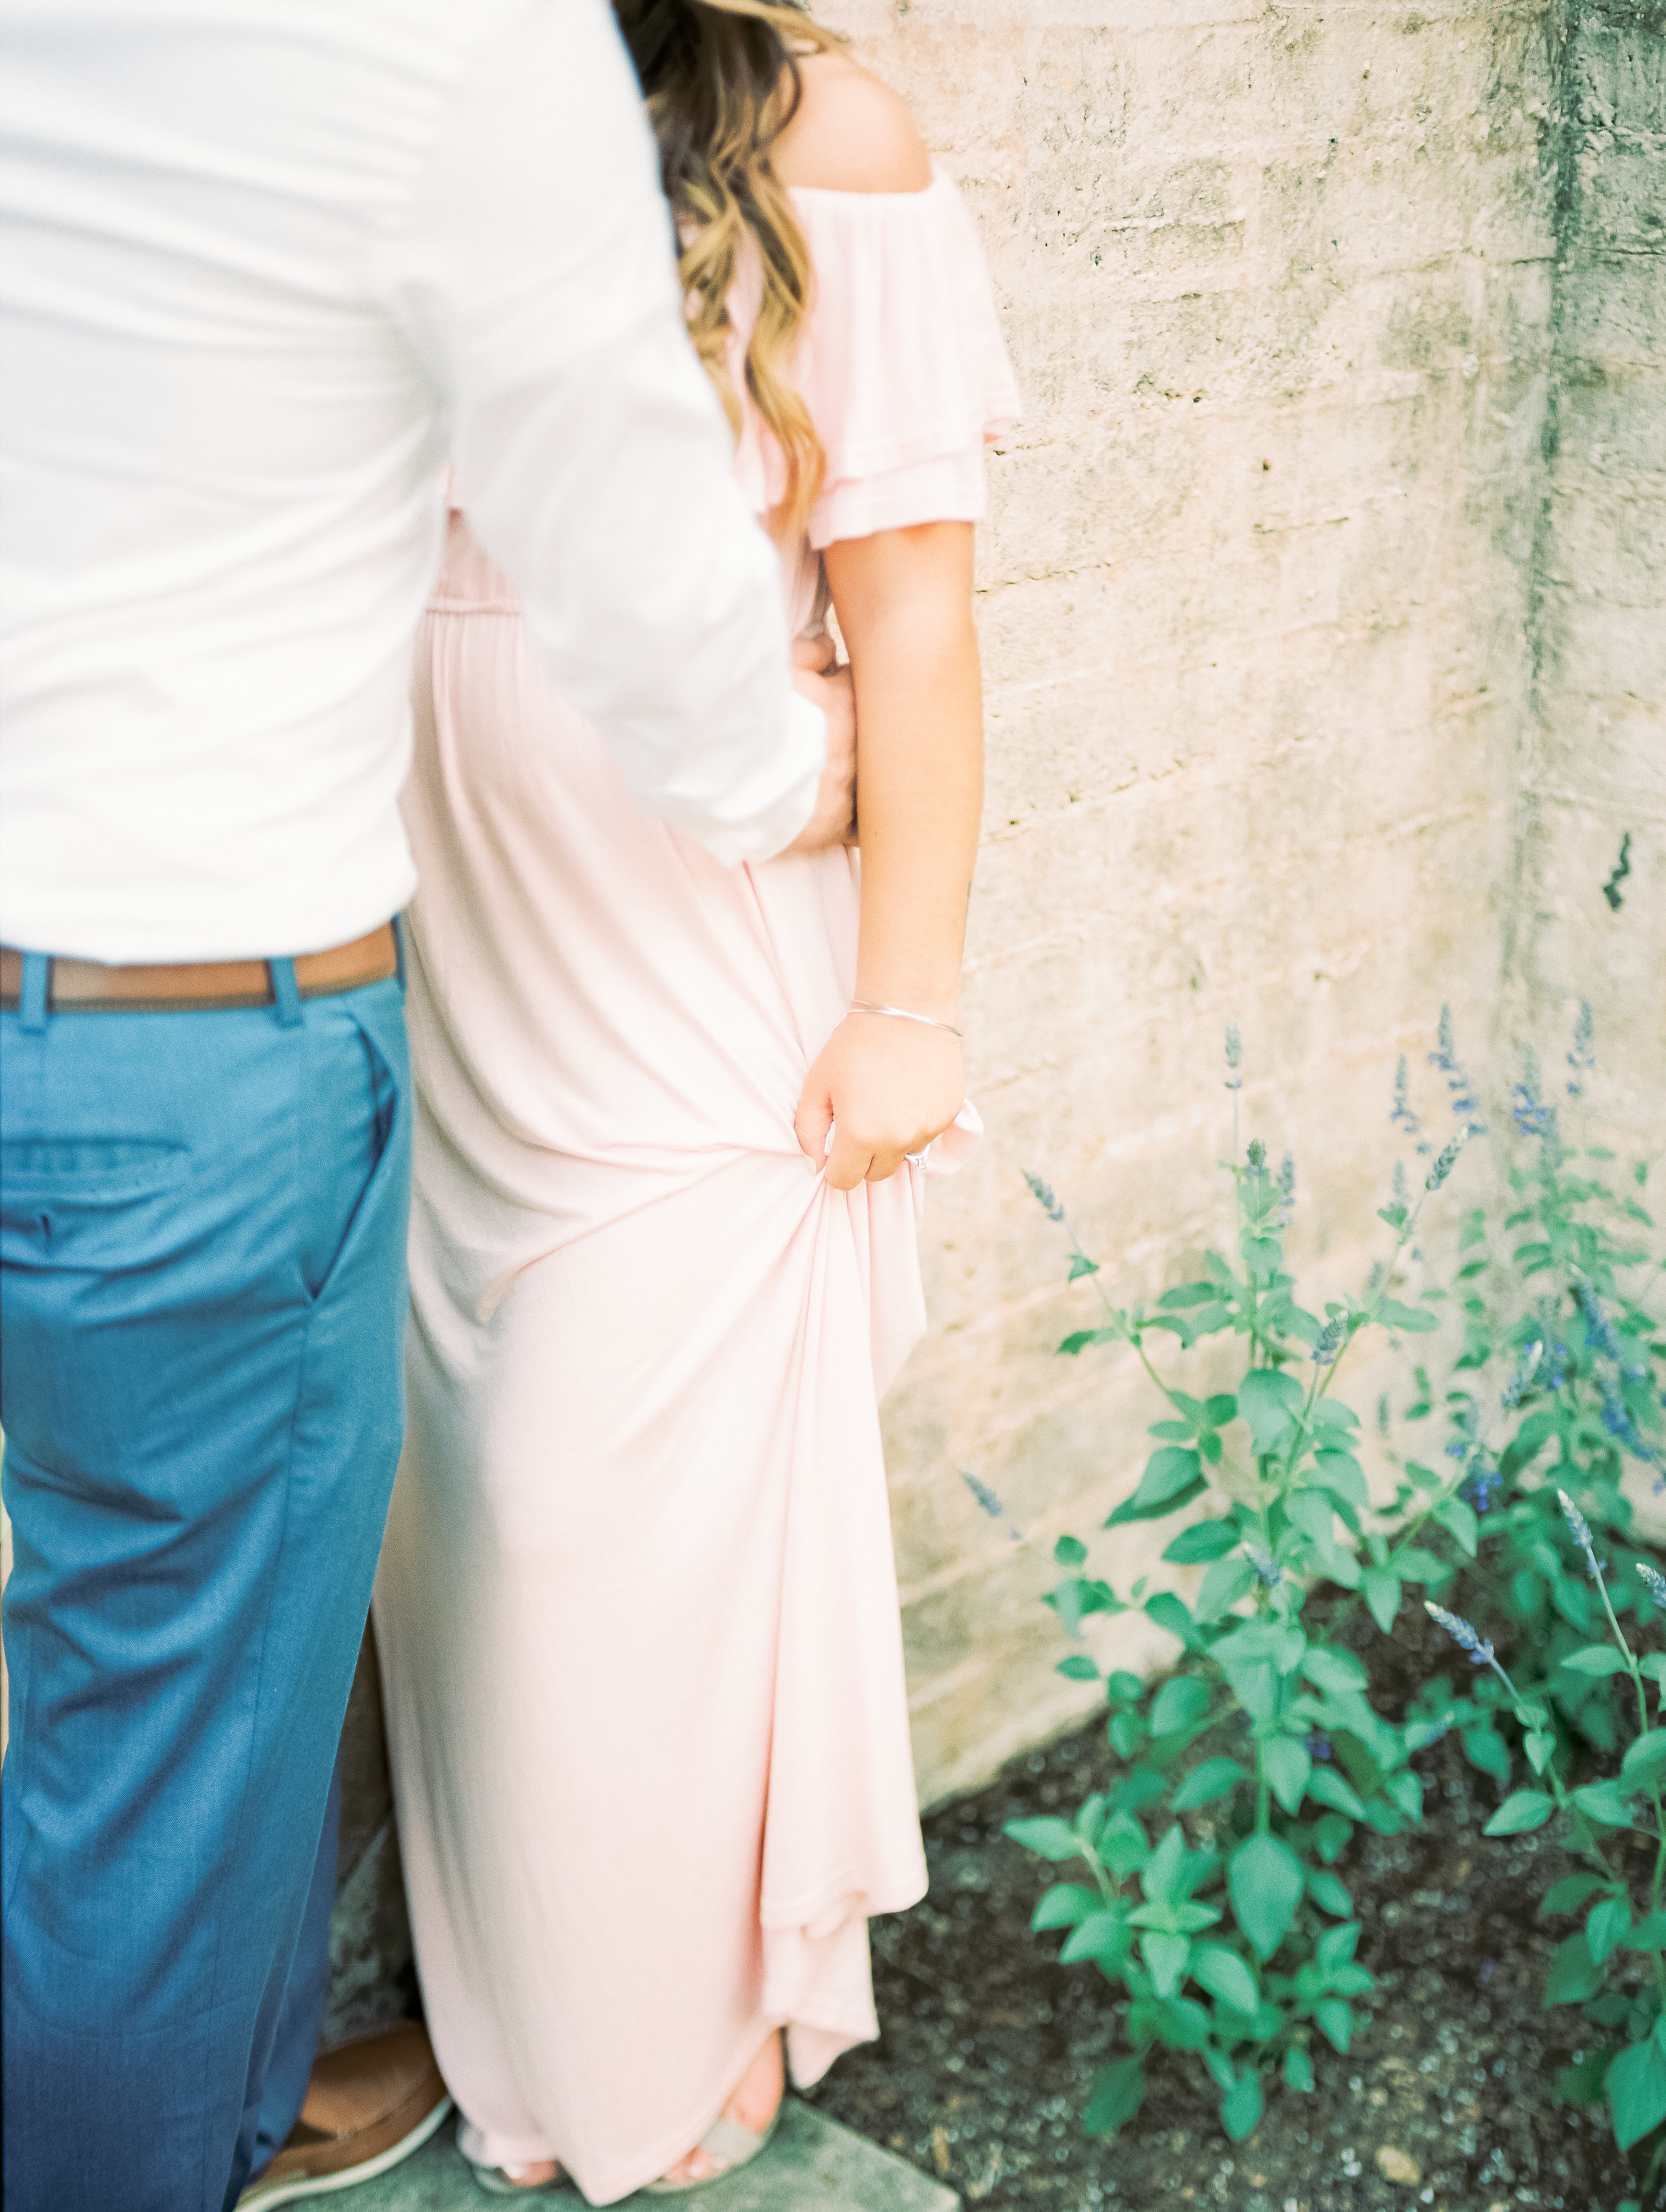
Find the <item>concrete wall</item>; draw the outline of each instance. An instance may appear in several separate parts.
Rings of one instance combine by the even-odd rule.
[[[1519,793],[1500,1046],[1568,1021],[1581,995],[1593,1002],[1597,1048],[1615,1127],[1637,1150],[1659,1157],[1666,1134],[1666,7],[1658,0],[1575,0],[1554,26],[1559,92],[1553,210],[1556,267],[1533,629],[1535,711],[1522,726],[1516,774]],[[1625,839],[1629,873],[1614,881]]]

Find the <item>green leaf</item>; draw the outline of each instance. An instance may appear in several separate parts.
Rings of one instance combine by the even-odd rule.
[[[1052,1815],[1006,1822],[1002,1832],[1027,1849],[1050,1860],[1061,1862],[1082,1856],[1082,1843],[1068,1823]]]
[[[1292,1924],[1304,1888],[1301,1863],[1286,1843],[1269,1834],[1252,1834],[1238,1845],[1229,1863],[1228,1887],[1237,1923],[1261,1960],[1268,1960],[1275,1954]]]
[[[1416,1547],[1410,1547],[1395,1553],[1395,1565],[1403,1579],[1426,1584],[1441,1583],[1450,1578],[1452,1571],[1448,1563],[1426,1549]]]
[[[1651,1912],[1628,1931],[1622,1940],[1623,1948],[1629,1951],[1647,1954],[1666,1951],[1666,1912],[1657,1911]]]
[[[1511,1481],[1528,1466],[1555,1431],[1555,1421],[1550,1414],[1537,1411],[1524,1419],[1514,1438],[1500,1455],[1499,1462],[1500,1471],[1506,1481]]]
[[[1628,1747],[1622,1764],[1620,1780],[1625,1787],[1632,1789],[1645,1788],[1658,1778],[1666,1764],[1666,1730],[1653,1729],[1638,1737]]]
[[[1500,1783],[1507,1784],[1511,1773],[1511,1754],[1501,1736],[1490,1727],[1474,1727],[1463,1732],[1461,1740],[1465,1754],[1470,1763]]]
[[[1056,1663],[1055,1671],[1067,1679],[1082,1680],[1097,1680],[1099,1677],[1099,1669],[1096,1662],[1085,1654],[1072,1654]]]
[[[1314,1825],[1313,1835],[1316,1849],[1327,1865],[1333,1864],[1351,1840],[1354,1832],[1353,1824],[1339,1814],[1327,1812]]]
[[[1246,2070],[1223,2100],[1219,2113],[1223,2127],[1232,2142],[1242,2142],[1253,2133],[1262,2116],[1264,2100],[1258,2073],[1253,2068]]]
[[[1062,1566],[1074,1566],[1081,1565],[1088,1558],[1087,1547],[1078,1538],[1066,1534],[1059,1537],[1054,1547],[1053,1557],[1055,1563]]]
[[[1454,1538],[1468,1558],[1473,1559],[1476,1556],[1479,1539],[1479,1522],[1474,1509],[1461,1498],[1453,1497],[1444,1500],[1436,1510],[1435,1517]]]
[[[1311,2093],[1315,2087],[1315,2078],[1310,2060],[1304,2051],[1292,2045],[1286,2050],[1284,2063],[1285,2082],[1292,2089],[1303,2093]]]
[[[1541,1901],[1538,1910],[1539,1917],[1567,1914],[1578,1911],[1593,1893],[1603,1887],[1603,1877],[1593,1873],[1580,1872],[1567,1875],[1553,1886]]]
[[[1125,1498],[1114,1513],[1106,1513],[1105,1528],[1126,1528],[1129,1522],[1140,1520],[1164,1520],[1205,1493],[1204,1474],[1199,1474],[1196,1480],[1165,1498],[1158,1498],[1149,1504],[1140,1504],[1140,1495],[1146,1485],[1142,1482],[1132,1498]],[[1190,1458],[1197,1458],[1197,1453],[1190,1453]]]
[[[1600,1900],[1593,1908],[1585,1923],[1586,1940],[1593,1960],[1600,1965],[1605,1961],[1632,1928],[1633,1917],[1628,1900],[1624,1898],[1608,1897]]]
[[[1560,1663],[1570,1671],[1598,1679],[1608,1678],[1626,1671],[1626,1662],[1620,1653],[1610,1644],[1587,1645],[1564,1657]]]
[[[1097,2075],[1083,2120],[1084,2132],[1091,2136],[1108,2138],[1135,2115],[1146,2094],[1142,2061],[1137,2057],[1129,2057],[1103,2069]]]
[[[1207,2044],[1197,2054],[1217,2086],[1224,2094],[1231,2090],[1238,2077],[1231,2062],[1220,2050]]]
[[[1170,1826],[1141,1875],[1141,1887],[1147,1899],[1154,1903],[1176,1904],[1187,1893],[1188,1856],[1183,1832],[1177,1822]]]
[[[1410,1306],[1400,1301],[1390,1298],[1382,1301],[1377,1310],[1377,1318],[1385,1325],[1408,1334],[1430,1333],[1438,1328],[1438,1317],[1426,1308]]]
[[[1282,1449],[1304,1404],[1304,1393],[1293,1377],[1279,1370],[1256,1369],[1245,1375],[1237,1392],[1237,1410],[1250,1427],[1254,1451],[1259,1455]]]
[[[1365,1688],[1368,1678],[1363,1664],[1352,1653],[1333,1647],[1309,1647],[1301,1662],[1301,1672],[1322,1691],[1340,1694]]]
[[[1623,2051],[1609,2068],[1604,2082],[1618,2146],[1623,2152],[1650,2133],[1666,2118],[1666,2055],[1651,2035],[1648,2041]]]
[[[1565,2003],[1584,2003],[1596,1995],[1604,1980],[1603,1969],[1592,1960],[1583,1929],[1566,1939],[1553,1954],[1547,1977],[1543,2002],[1546,2009]]]
[[[1190,1610],[1175,1593],[1158,1592],[1145,1603],[1144,1611],[1152,1622],[1189,1645],[1201,1645],[1202,1640],[1197,1634]]]
[[[1252,1587],[1256,1579],[1254,1569],[1246,1559],[1235,1556],[1218,1559],[1207,1569],[1195,1605],[1195,1617],[1200,1623],[1208,1624],[1225,1614]]]
[[[1034,1909],[1031,1923],[1032,1931],[1065,1926],[1074,1927],[1100,1906],[1099,1892],[1083,1884],[1056,1884],[1045,1891]]]
[[[1245,1267],[1259,1281],[1269,1281],[1280,1270],[1282,1261],[1282,1248],[1278,1239],[1245,1236],[1240,1239],[1240,1250]]]
[[[1207,1686],[1195,1675],[1175,1675],[1164,1683],[1153,1699],[1147,1721],[1153,1736],[1160,1736],[1183,1730],[1204,1716],[1211,1701]]]
[[[1365,1806],[1339,1773],[1328,1767],[1319,1766],[1315,1769],[1308,1782],[1308,1795],[1337,1812],[1355,1819],[1365,1818]]]
[[[1338,1877],[1326,1870],[1309,1868],[1305,1875],[1306,1892],[1320,1909],[1335,1917],[1347,1919],[1353,1917],[1353,1905],[1349,1893]]]
[[[1363,1575],[1361,1587],[1368,1607],[1381,1630],[1386,1634],[1391,1632],[1402,1602],[1402,1585],[1398,1575],[1385,1567],[1368,1569]]]
[[[1136,1491],[1108,1517],[1104,1526],[1110,1528],[1142,1520],[1166,1516],[1201,1493],[1205,1486],[1201,1457],[1196,1450],[1168,1444],[1154,1453],[1147,1462]]]
[[[1215,1561],[1236,1548],[1240,1540],[1237,1527],[1231,1520],[1205,1520],[1183,1529],[1162,1553],[1162,1559],[1177,1564],[1188,1565]]]
[[[1511,1587],[1511,1601],[1518,1615],[1524,1619],[1531,1619],[1541,1609],[1546,1597],[1546,1588],[1543,1579],[1530,1569],[1523,1569],[1513,1577]]]
[[[1249,1779],[1244,1769],[1239,1763],[1227,1757],[1219,1757],[1204,1761],[1187,1775],[1170,1801],[1175,1811],[1192,1810],[1228,1795],[1239,1783]]]
[[[1191,1945],[1187,1936],[1146,1930],[1140,1938],[1144,1961],[1152,1979],[1154,1994],[1165,1999],[1177,1993],[1190,1957]]]
[[[1282,1735],[1268,1739],[1261,1748],[1261,1764],[1272,1791],[1286,1812],[1294,1815],[1299,1808],[1312,1769],[1312,1758],[1305,1745],[1289,1736]]]
[[[1113,1791],[1113,1802],[1118,1812],[1134,1813],[1142,1806],[1164,1798],[1168,1787],[1166,1778],[1154,1768],[1142,1765],[1131,1767]]]
[[[1509,1796],[1486,1825],[1483,1832],[1489,1837],[1504,1836],[1530,1832],[1544,1825],[1554,1810],[1554,1800],[1541,1790],[1523,1790]]]
[[[1610,1779],[1576,1790],[1572,1793],[1573,1802],[1588,1819],[1597,1825],[1616,1828],[1631,1826],[1631,1804],[1628,1797],[1617,1783]]]
[[[1078,1356],[1084,1349],[1120,1340],[1120,1332],[1108,1326],[1072,1332],[1060,1344],[1056,1349],[1060,1355]]]
[[[1192,1977],[1213,1996],[1246,2016],[1254,2016],[1261,1999],[1255,1978],[1239,1954],[1225,1944],[1206,1943],[1195,1946],[1191,1966]]]
[[[1350,1453],[1329,1446],[1317,1449],[1313,1462],[1319,1482],[1334,1495],[1364,1510],[1369,1504],[1369,1490],[1359,1461]]]
[[[1556,2077],[1556,2094],[1561,2101],[1578,2106],[1587,2106],[1601,2100],[1607,2072],[1617,2053],[1613,2048],[1601,2048],[1591,2051],[1575,2064],[1559,2069]]]
[[[1145,1864],[1151,1853],[1146,1835],[1129,1809],[1120,1808],[1102,1829],[1096,1844],[1096,1855],[1119,1881]],[[1160,1778],[1152,1777],[1159,1783],[1156,1795],[1161,1795]]]
[[[1339,2052],[1346,2054],[1349,2047],[1353,2022],[1352,2008],[1341,1998],[1327,1997],[1314,2005],[1313,2016],[1316,2023]]]
[[[1059,1954],[1060,1963],[1068,1965],[1087,1960],[1099,1961],[1114,1972],[1125,1962],[1134,1940],[1126,1913],[1097,1909],[1085,1917],[1071,1931]]]
[[[1357,1948],[1361,1925],[1356,1919],[1326,1930],[1320,1936],[1316,1948],[1315,1962],[1321,1973],[1328,1975],[1353,1960]]]

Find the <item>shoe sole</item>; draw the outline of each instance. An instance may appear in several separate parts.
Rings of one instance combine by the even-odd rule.
[[[334,2174],[308,2177],[299,2176],[264,2192],[254,2184],[254,2193],[246,2192],[238,2199],[237,2212],[264,2212],[281,2205],[354,2187],[385,2173],[412,2154],[429,2140],[453,2110],[453,2100],[448,2094],[400,2141],[377,2155]]]

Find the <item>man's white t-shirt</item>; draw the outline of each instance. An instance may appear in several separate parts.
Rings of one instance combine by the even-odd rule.
[[[414,879],[396,803],[407,765],[410,641],[438,561],[447,456],[476,536],[516,582],[552,676],[610,741],[641,803],[734,861],[780,850],[808,819],[824,752],[821,715],[789,689],[776,558],[733,482],[728,426],[687,339],[653,140],[605,0],[8,0],[0,27],[0,942],[111,962],[167,962],[295,953],[352,939],[402,906]]]

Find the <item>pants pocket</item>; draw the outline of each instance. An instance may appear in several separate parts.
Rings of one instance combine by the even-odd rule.
[[[301,1270],[307,1297],[316,1305],[345,1267],[373,1202],[379,1180],[408,1152],[406,1084],[403,1068],[395,1068],[372,1025],[360,1020],[350,1005],[337,1004],[325,1020],[309,1021],[307,1083],[300,1115],[301,1169],[307,1193]]]

